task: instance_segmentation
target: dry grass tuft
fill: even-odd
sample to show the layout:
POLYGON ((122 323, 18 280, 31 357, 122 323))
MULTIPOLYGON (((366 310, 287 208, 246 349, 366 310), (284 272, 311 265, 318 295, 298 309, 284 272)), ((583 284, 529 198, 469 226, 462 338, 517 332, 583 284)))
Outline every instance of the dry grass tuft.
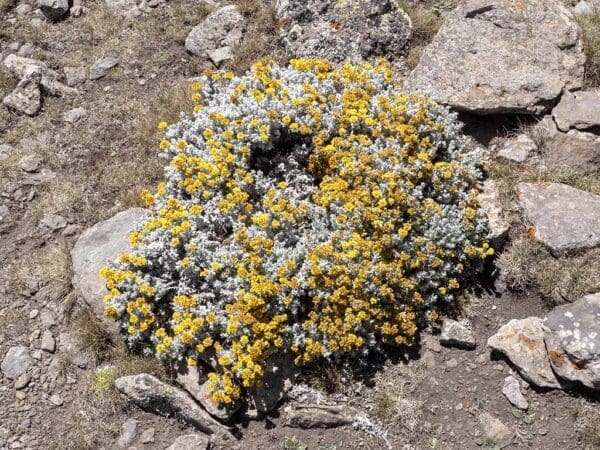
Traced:
POLYGON ((575 427, 581 438, 581 445, 584 450, 600 449, 600 410, 598 409, 598 405, 582 400, 577 406, 574 412, 576 419, 576 423, 575 427))
POLYGON ((17 3, 17 0, 0 0, 0 13, 3 13, 8 11, 15 7, 17 3))
POLYGON ((209 15, 214 9, 206 3, 202 2, 191 7, 183 3, 178 3, 174 4, 170 7, 169 14, 164 27, 167 38, 172 40, 179 44, 183 44, 191 29, 197 25, 209 15))
POLYGON ((111 357, 115 347, 110 334, 107 329, 105 324, 95 316, 93 312, 87 309, 81 309, 75 315, 73 323, 75 331, 75 336, 78 347, 83 351, 90 354, 98 363, 106 361, 111 357))
POLYGON ((586 55, 585 82, 588 87, 600 87, 600 10, 596 10, 591 14, 577 16, 577 20, 581 28, 584 51, 586 55))

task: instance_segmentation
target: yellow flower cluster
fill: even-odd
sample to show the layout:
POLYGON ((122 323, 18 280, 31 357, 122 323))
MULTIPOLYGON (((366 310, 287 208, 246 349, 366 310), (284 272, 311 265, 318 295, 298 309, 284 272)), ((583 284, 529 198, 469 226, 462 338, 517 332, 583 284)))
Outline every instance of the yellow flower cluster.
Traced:
POLYGON ((297 59, 284 69, 266 61, 258 62, 247 76, 239 77, 207 71, 192 87, 196 115, 175 125, 159 124, 166 134, 159 146, 170 160, 165 182, 141 195, 153 216, 129 234, 132 250, 101 273, 107 281, 106 314, 120 322, 130 344, 150 344, 158 358, 182 360, 193 366, 201 359, 215 369, 209 376, 214 401, 226 404, 239 399, 245 388, 260 385, 274 353, 292 353, 298 366, 320 358, 365 354, 383 344, 411 345, 419 326, 437 317, 436 306, 440 301, 451 301, 463 278, 493 251, 485 241, 487 226, 477 203, 478 155, 463 148, 455 116, 425 97, 403 93, 393 84, 391 68, 384 62, 337 68, 322 60, 297 59))

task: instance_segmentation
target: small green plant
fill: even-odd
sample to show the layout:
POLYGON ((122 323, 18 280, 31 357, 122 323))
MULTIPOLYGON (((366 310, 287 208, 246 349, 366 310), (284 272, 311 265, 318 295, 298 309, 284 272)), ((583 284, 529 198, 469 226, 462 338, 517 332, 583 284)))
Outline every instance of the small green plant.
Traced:
POLYGON ((109 367, 99 368, 94 372, 93 377, 91 384, 92 390, 96 393, 101 393, 106 392, 112 388, 114 384, 116 377, 116 371, 114 367, 108 366, 109 367))
POLYGON ((294 436, 290 437, 286 437, 283 443, 283 446, 284 450, 307 450, 307 446, 303 444, 294 436))

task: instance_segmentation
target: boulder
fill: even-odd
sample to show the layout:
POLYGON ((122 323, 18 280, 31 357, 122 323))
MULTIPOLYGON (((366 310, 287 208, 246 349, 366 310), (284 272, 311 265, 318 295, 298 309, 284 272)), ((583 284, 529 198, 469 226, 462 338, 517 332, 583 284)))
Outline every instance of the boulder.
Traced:
POLYGON ((295 405, 286 408, 285 412, 286 418, 285 425, 289 427, 305 429, 324 428, 334 428, 352 424, 357 412, 350 408, 345 408, 337 406, 315 405, 295 405))
POLYGON ((560 384, 556 378, 550 366, 544 342, 544 333, 542 327, 542 319, 535 317, 530 317, 522 320, 514 319, 499 329, 497 333, 488 339, 488 346, 506 356, 517 368, 522 377, 537 386, 549 388, 561 388, 560 384))
POLYGON ((489 233, 488 238, 492 247, 496 249, 500 248, 504 243, 508 235, 510 228, 510 224, 503 214, 499 190, 495 181, 490 179, 483 182, 482 190, 479 194, 478 199, 480 205, 487 213, 489 233))
POLYGON ((209 14, 202 22, 191 30, 186 39, 185 43, 185 47, 187 51, 203 58, 215 58, 217 65, 226 59, 232 58, 231 47, 235 47, 240 41, 244 30, 244 19, 238 9, 235 5, 229 5, 218 9, 209 14), (228 53, 226 47, 230 47, 228 53))
POLYGON ((0 365, 0 369, 3 375, 9 379, 16 379, 27 371, 33 362, 29 354, 29 348, 24 346, 14 346, 9 349, 0 365))
POLYGON ((418 65, 406 80, 405 87, 411 90, 418 90, 430 95, 439 102, 460 110, 478 114, 511 113, 540 114, 550 109, 565 89, 576 89, 582 86, 585 60, 579 36, 579 29, 572 14, 561 0, 529 0, 516 2, 512 0, 465 0, 448 17, 431 44, 425 49, 418 65))
POLYGON ((41 79, 39 84, 45 92, 51 95, 66 96, 78 94, 76 90, 59 82, 59 74, 55 71, 51 69, 43 62, 33 59, 10 54, 3 60, 3 66, 8 73, 20 79, 26 77, 28 73, 37 68, 41 74, 41 79))
POLYGON ((26 71, 14 90, 3 99, 3 103, 6 107, 27 115, 32 116, 36 115, 41 108, 41 91, 40 91, 41 73, 40 68, 32 67, 26 71))
POLYGON ((185 423, 195 427, 202 432, 214 437, 221 442, 233 442, 234 438, 229 429, 214 419, 189 396, 186 392, 173 386, 162 382, 157 378, 149 374, 141 374, 121 377, 114 381, 116 388, 141 408, 147 411, 167 417, 174 417, 185 423))
POLYGON ((209 448, 210 441, 207 436, 195 433, 183 435, 177 438, 166 450, 204 450, 209 448))
POLYGON ((557 183, 543 184, 520 183, 515 187, 519 205, 524 222, 531 226, 529 234, 548 247, 553 254, 561 254, 572 251, 596 247, 600 244, 600 196, 557 183))
POLYGON ((459 322, 449 319, 445 319, 443 323, 440 338, 440 343, 444 345, 449 346, 472 350, 476 348, 476 342, 471 323, 467 320, 463 320, 459 322))
POLYGON ((322 58, 335 62, 360 62, 380 56, 393 60, 406 55, 412 34, 411 20, 395 0, 349 0, 333 2, 326 0, 278 0, 276 8, 276 13, 280 29, 282 43, 290 57, 303 57, 322 58))
POLYGON ((58 20, 67 14, 69 10, 69 0, 38 0, 38 4, 41 10, 45 17, 52 21, 58 20))
POLYGON ((590 389, 600 390, 600 292, 592 295, 588 295, 573 303, 556 307, 547 316, 543 323, 544 331, 544 338, 552 367, 559 377, 572 382, 578 382, 590 389))
POLYGON ((267 413, 273 410, 286 394, 293 386, 298 372, 291 355, 287 354, 274 354, 266 361, 264 378, 261 386, 248 389, 248 395, 257 412, 262 413, 267 413))
POLYGON ((123 253, 129 250, 128 234, 138 222, 147 216, 147 210, 139 208, 133 208, 122 212, 105 221, 98 223, 82 233, 71 252, 73 271, 73 286, 94 311, 98 317, 105 321, 111 331, 116 332, 118 328, 115 322, 104 317, 104 305, 102 299, 106 293, 105 283, 99 275, 99 270, 108 263, 115 260, 123 253))
POLYGON ((600 89, 592 91, 582 91, 570 93, 568 92, 563 95, 560 102, 552 111, 552 115, 558 127, 561 131, 567 131, 572 128, 583 130, 598 127, 600 128, 600 89))

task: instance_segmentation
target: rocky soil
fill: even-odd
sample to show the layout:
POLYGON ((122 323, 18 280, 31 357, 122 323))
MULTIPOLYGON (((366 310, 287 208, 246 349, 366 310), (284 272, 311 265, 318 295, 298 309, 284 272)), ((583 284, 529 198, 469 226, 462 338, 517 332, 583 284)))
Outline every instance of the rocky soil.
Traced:
POLYGON ((569 3, 558 0, 353 0, 205 1, 179 0, 0 0, 0 263, 0 448, 264 449, 437 448, 600 449, 600 52, 600 3, 596 0, 569 3), (339 63, 385 57, 393 62, 398 83, 429 95, 459 112, 468 136, 491 156, 479 201, 487 209, 496 257, 443 320, 423 331, 416 348, 393 350, 355 367, 313 366, 298 372, 283 360, 266 388, 252 392, 252 402, 226 411, 206 402, 203 373, 175 371, 125 349, 113 325, 101 318, 103 288, 98 268, 127 248, 126 232, 144 214, 138 193, 161 179, 163 162, 158 157, 158 121, 176 121, 181 111, 191 110, 189 82, 205 68, 242 72, 261 55, 283 61, 294 56, 319 56, 339 63))

